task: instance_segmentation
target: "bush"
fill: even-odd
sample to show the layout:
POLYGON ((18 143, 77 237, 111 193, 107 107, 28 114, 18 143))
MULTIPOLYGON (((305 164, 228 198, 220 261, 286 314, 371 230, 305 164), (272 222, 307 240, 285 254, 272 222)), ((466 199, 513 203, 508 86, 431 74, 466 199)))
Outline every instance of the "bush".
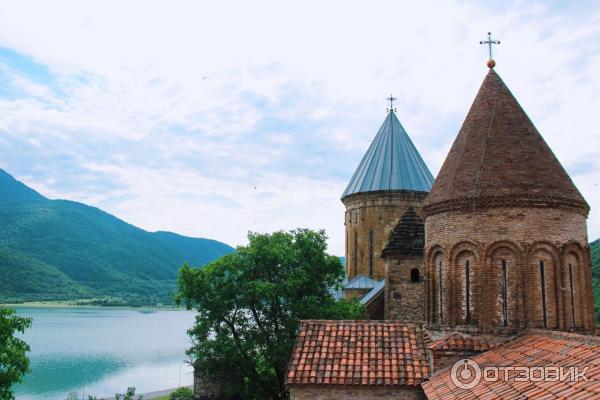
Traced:
POLYGON ((193 400, 194 398, 193 391, 189 388, 185 387, 181 387, 171 393, 169 399, 172 400, 193 400))

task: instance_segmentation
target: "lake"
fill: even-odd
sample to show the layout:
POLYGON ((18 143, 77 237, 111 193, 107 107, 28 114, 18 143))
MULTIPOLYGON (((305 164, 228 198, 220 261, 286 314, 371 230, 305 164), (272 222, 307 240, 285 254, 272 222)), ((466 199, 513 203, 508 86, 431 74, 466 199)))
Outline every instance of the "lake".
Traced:
POLYGON ((20 315, 33 318, 33 327, 26 331, 24 338, 30 346, 31 373, 26 376, 22 384, 14 387, 15 395, 18 400, 65 400, 69 392, 76 391, 81 399, 85 389, 86 400, 88 394, 103 397, 112 397, 116 392, 123 393, 128 386, 135 386, 137 394, 192 384, 192 367, 186 364, 185 350, 191 345, 186 332, 193 324, 195 313, 186 311, 153 311, 111 308, 49 308, 15 307, 20 315))

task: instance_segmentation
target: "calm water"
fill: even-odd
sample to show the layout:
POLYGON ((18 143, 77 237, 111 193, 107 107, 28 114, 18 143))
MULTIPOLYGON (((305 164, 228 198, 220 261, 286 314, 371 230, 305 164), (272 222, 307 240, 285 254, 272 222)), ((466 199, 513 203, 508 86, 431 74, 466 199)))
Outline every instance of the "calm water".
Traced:
POLYGON ((186 363, 185 349, 191 346, 186 331, 193 325, 194 313, 185 311, 143 311, 124 309, 98 308, 40 308, 20 307, 16 309, 20 315, 33 318, 33 327, 23 336, 31 347, 31 373, 25 377, 23 384, 14 388, 17 400, 64 400, 70 391, 76 391, 81 399, 85 386, 86 400, 89 393, 103 398, 113 396, 117 392, 123 393, 128 386, 135 386, 137 394, 192 384, 191 368, 186 363))

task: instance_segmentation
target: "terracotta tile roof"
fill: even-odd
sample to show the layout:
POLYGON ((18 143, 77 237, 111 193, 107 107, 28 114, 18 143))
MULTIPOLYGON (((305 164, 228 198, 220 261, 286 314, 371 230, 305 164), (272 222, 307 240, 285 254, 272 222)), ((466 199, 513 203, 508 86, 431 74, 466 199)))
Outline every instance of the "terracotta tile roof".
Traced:
POLYGON ((391 386, 396 385, 417 386, 430 376, 430 370, 426 355, 425 346, 421 338, 422 330, 418 325, 388 321, 337 321, 309 320, 301 322, 300 329, 288 368, 286 383, 290 385, 384 385, 391 386))
POLYGON ((430 350, 439 351, 475 352, 480 352, 487 351, 495 347, 505 341, 497 338, 492 338, 485 336, 479 336, 464 334, 456 332, 453 332, 440 339, 434 341, 427 346, 430 350))
POLYGON ((600 337, 552 331, 531 330, 516 338, 482 354, 470 358, 482 368, 488 366, 514 367, 519 366, 529 367, 538 366, 567 367, 589 367, 585 375, 589 380, 545 382, 528 381, 524 382, 515 382, 514 377, 506 381, 503 379, 493 382, 482 380, 471 390, 461 389, 455 386, 451 379, 451 367, 443 370, 422 385, 428 399, 433 400, 441 399, 445 400, 496 399, 567 399, 600 398, 600 337))

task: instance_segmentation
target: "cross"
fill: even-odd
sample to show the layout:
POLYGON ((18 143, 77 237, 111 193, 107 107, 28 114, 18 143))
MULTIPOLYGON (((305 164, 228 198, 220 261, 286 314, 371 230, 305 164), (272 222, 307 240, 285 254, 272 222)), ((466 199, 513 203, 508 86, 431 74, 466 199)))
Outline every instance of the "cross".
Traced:
POLYGON ((398 99, 392 96, 394 95, 390 95, 390 97, 386 98, 390 103, 390 107, 388 111, 393 110, 393 102, 398 99))
POLYGON ((498 40, 492 40, 491 33, 492 32, 488 32, 488 40, 484 41, 480 41, 480 44, 487 44, 489 48, 489 59, 491 60, 493 59, 492 54, 492 45, 497 44, 499 45, 501 42, 498 40))

